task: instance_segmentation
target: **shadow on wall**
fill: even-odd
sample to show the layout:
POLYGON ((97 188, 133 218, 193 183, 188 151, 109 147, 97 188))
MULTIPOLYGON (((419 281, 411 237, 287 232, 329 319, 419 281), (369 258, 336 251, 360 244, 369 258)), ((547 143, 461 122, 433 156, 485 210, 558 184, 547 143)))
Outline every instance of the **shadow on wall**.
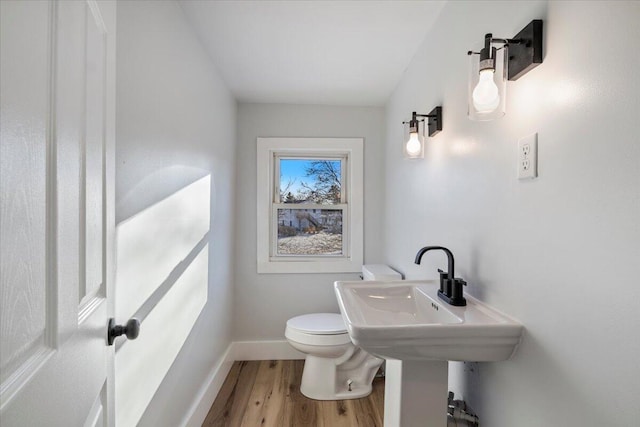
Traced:
MULTIPOLYGON (((141 321, 140 337, 134 341, 121 341, 116 343, 116 401, 118 425, 136 425, 183 345, 207 301, 208 295, 208 259, 211 216, 210 212, 213 195, 212 190, 211 175, 206 175, 116 225, 117 270, 116 277, 116 320, 121 323, 134 316, 141 321)), ((156 189, 159 180, 144 180, 156 189)), ((135 190, 142 193, 142 183, 135 190)))
MULTIPOLYGON (((155 163, 159 162, 151 155, 148 161, 157 168, 151 172, 135 169, 141 176, 132 175, 131 168, 122 168, 123 177, 117 180, 116 197, 116 224, 119 225, 133 217, 180 192, 195 182, 211 174, 209 170, 182 164, 174 164, 161 167, 155 163)), ((213 192, 216 188, 211 186, 213 192)), ((212 197, 212 193, 206 197, 212 197)), ((120 173, 120 169, 116 173, 120 173)))

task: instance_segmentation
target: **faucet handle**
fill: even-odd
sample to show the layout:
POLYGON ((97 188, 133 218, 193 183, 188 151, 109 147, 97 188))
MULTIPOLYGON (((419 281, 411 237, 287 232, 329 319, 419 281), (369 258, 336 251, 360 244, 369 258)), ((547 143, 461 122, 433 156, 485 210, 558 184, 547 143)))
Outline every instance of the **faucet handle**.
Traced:
POLYGON ((443 293, 450 293, 450 290, 449 290, 451 286, 450 281, 447 277, 448 273, 443 271, 442 269, 438 268, 438 272, 440 276, 440 291, 443 293))
POLYGON ((452 281, 451 292, 448 296, 450 297, 449 304, 456 306, 466 306, 466 300, 463 295, 463 290, 462 286, 466 286, 467 282, 461 278, 454 278, 452 281))

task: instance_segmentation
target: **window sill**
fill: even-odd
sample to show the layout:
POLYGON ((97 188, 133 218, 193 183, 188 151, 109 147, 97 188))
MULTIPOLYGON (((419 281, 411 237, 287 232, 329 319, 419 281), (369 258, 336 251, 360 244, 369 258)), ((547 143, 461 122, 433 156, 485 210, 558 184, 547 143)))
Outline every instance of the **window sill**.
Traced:
POLYGON ((363 260, 352 260, 338 259, 340 260, 328 261, 307 260, 293 261, 258 261, 257 268, 258 274, 293 273, 357 273, 361 272, 363 260))

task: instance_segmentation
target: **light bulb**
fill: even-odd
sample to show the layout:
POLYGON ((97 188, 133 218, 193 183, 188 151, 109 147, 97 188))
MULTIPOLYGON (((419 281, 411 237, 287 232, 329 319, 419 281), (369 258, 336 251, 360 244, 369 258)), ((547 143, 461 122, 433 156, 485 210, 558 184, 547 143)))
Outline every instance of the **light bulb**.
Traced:
POLYGON ((494 70, 490 69, 480 71, 479 81, 472 93, 473 105, 479 113, 489 113, 495 110, 500 105, 500 97, 498 88, 493 80, 494 70))
POLYGON ((411 156, 415 156, 419 154, 420 154, 421 148, 421 143, 418 136, 418 132, 411 132, 410 135, 409 139, 406 143, 406 152, 411 156))

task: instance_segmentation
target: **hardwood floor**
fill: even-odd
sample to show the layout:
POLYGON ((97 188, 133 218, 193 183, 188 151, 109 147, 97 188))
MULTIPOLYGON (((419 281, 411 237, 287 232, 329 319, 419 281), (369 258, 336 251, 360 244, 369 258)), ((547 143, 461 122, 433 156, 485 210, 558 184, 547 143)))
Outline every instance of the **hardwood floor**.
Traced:
POLYGON ((299 388, 304 364, 304 360, 278 360, 276 361, 245 361, 235 362, 205 420, 203 426, 211 427, 215 426, 246 427, 264 426, 269 427, 301 427, 305 426, 322 427, 382 427, 383 421, 384 378, 375 378, 372 393, 367 398, 337 401, 319 401, 310 399, 301 394, 299 388))

